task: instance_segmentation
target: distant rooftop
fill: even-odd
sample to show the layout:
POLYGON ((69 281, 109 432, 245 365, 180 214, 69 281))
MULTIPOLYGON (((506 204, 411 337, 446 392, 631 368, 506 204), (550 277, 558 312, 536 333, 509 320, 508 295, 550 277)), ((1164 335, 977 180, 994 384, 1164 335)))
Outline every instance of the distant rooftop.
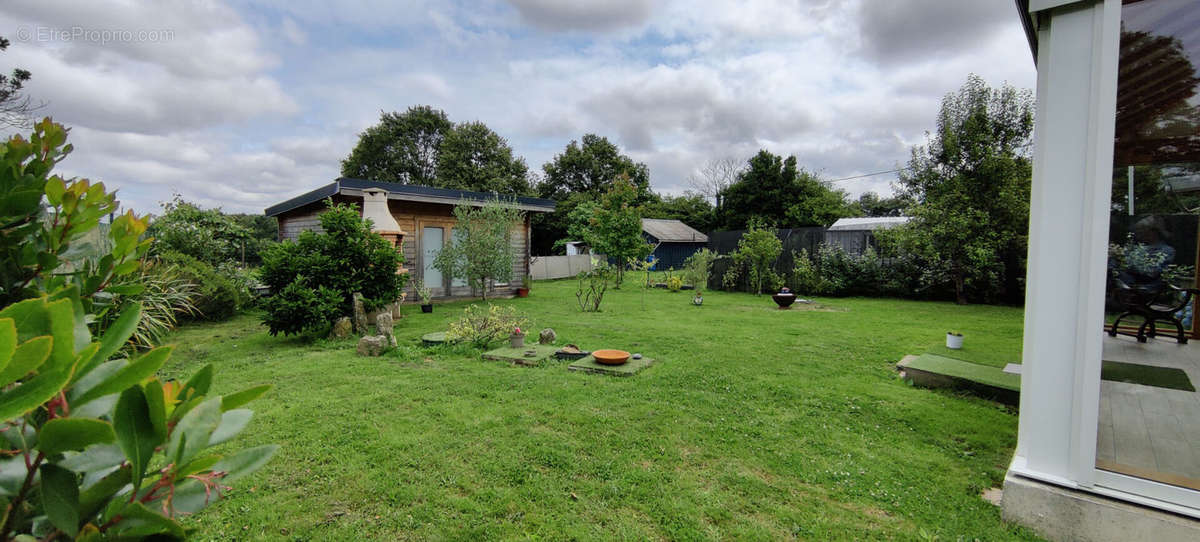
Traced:
POLYGON ((828 229, 828 231, 868 231, 882 229, 889 229, 907 223, 912 217, 858 217, 854 218, 842 218, 833 223, 828 229))
POLYGON ((330 197, 336 194, 355 196, 361 196, 364 189, 379 188, 388 191, 388 199, 446 204, 453 205, 463 202, 478 204, 497 199, 504 203, 509 203, 523 210, 537 212, 552 212, 555 208, 555 201, 539 198, 441 188, 348 178, 344 177, 306 193, 266 208, 264 212, 267 216, 274 216, 330 197))
POLYGON ((668 219, 650 219, 642 218, 642 230, 659 240, 659 242, 686 242, 707 243, 709 239, 706 235, 678 220, 668 219))

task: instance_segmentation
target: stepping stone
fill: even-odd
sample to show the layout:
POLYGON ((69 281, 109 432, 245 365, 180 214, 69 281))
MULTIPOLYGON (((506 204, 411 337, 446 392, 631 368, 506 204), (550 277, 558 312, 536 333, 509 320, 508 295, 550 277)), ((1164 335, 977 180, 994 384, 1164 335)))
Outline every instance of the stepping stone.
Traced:
POLYGON ((425 334, 420 337, 424 345, 430 346, 440 345, 446 343, 446 331, 439 331, 425 334))
POLYGON ((551 358, 557 347, 550 345, 527 344, 526 346, 519 348, 504 347, 488 351, 482 354, 482 358, 486 360, 504 361, 518 365, 527 366, 536 366, 546 359, 551 358), (533 356, 527 356, 526 352, 531 350, 535 352, 533 356))
POLYGON ((597 363, 592 355, 589 355, 572 363, 567 367, 571 371, 578 371, 582 372, 626 377, 635 375, 651 365, 657 360, 651 358, 629 359, 626 363, 619 365, 606 365, 597 363))

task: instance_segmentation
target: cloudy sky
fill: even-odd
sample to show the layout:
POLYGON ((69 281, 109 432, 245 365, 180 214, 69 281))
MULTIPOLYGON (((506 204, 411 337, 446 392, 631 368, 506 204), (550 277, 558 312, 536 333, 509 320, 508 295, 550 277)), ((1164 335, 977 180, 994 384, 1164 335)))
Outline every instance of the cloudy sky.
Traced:
MULTIPOLYGON (((42 112, 70 126, 76 152, 61 165, 65 173, 101 180, 119 189, 123 204, 145 213, 173 194, 233 212, 252 212, 333 180, 361 130, 377 121, 379 113, 424 103, 445 110, 453 121, 480 120, 498 132, 537 170, 571 141, 590 131, 611 138, 628 154, 649 165, 653 188, 671 194, 687 189, 687 178, 710 157, 747 158, 760 148, 797 156, 802 165, 830 179, 896 168, 932 126, 941 96, 958 88, 972 71, 990 82, 1033 88, 1036 74, 1013 4, 1008 0, 679 0, 344 0, 337 2, 277 0, 6 0, 0 4, 0 33, 14 42, 0 57, 0 71, 20 66, 33 72, 29 95, 47 103, 42 112)), ((837 183, 851 192, 888 191, 893 174, 837 183)))

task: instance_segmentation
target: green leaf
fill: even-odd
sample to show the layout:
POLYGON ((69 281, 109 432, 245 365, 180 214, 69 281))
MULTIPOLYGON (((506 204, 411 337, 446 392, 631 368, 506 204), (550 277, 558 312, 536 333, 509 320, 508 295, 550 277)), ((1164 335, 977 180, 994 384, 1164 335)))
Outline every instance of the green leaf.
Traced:
POLYGON ((118 442, 132 467, 132 477, 135 491, 140 488, 141 480, 155 449, 161 441, 156 438, 156 432, 142 388, 138 386, 132 386, 122 392, 113 413, 113 425, 118 442))
POLYGON ((84 348, 91 343, 91 334, 87 324, 88 313, 84 308, 81 298, 79 286, 72 284, 58 290, 49 296, 49 301, 64 300, 69 300, 71 304, 74 324, 73 333, 73 346, 76 352, 84 348))
POLYGON ((186 465, 178 469, 175 474, 176 479, 182 479, 192 474, 206 471, 211 469, 211 467, 222 459, 220 455, 213 454, 198 457, 186 465))
POLYGON ((69 454, 63 459, 57 462, 58 465, 79 473, 88 473, 110 469, 119 465, 125 461, 125 455, 119 446, 115 444, 92 445, 79 453, 69 454))
POLYGON ((131 482, 131 469, 130 465, 125 465, 108 474, 85 489, 80 493, 80 517, 90 519, 98 513, 113 496, 131 482))
POLYGON ((154 374, 168 359, 172 350, 172 347, 159 347, 134 360, 107 379, 93 387, 73 401, 72 405, 80 405, 100 397, 120 392, 129 387, 137 384, 154 374))
POLYGON ((59 418, 47 421, 39 433, 39 448, 43 453, 50 455, 70 451, 80 451, 93 444, 100 444, 112 442, 114 438, 113 426, 103 420, 87 418, 59 418))
POLYGON ((174 429, 166 450, 166 455, 171 463, 182 465, 188 462, 207 446, 211 435, 221 421, 220 396, 205 401, 184 415, 174 429))
POLYGON ((14 321, 9 318, 4 319, 0 319, 0 373, 9 364, 16 350, 17 344, 17 331, 14 321))
POLYGON ((253 411, 248 409, 234 409, 223 413, 219 424, 212 434, 207 445, 214 446, 227 441, 233 438, 243 430, 247 426, 253 415, 253 411))
POLYGON ((157 534, 168 534, 180 540, 186 536, 184 529, 175 521, 149 509, 139 502, 132 502, 123 507, 119 514, 123 519, 115 526, 122 538, 134 538, 157 534))
POLYGON ((149 416, 154 427, 157 441, 162 442, 166 440, 168 432, 166 418, 165 395, 164 397, 163 385, 157 378, 146 383, 143 387, 144 394, 149 410, 149 416))
POLYGON ((179 399, 189 399, 207 394, 211 386, 214 370, 212 364, 205 366, 188 380, 179 394, 179 399))
POLYGON ((41 374, 0 396, 0 420, 12 420, 33 410, 51 399, 63 389, 71 375, 71 371, 58 371, 41 374))
POLYGON ((0 311, 0 318, 12 318, 18 331, 18 340, 25 341, 37 336, 52 335, 46 310, 46 297, 41 297, 14 303, 0 311))
POLYGON ((262 395, 273 386, 267 384, 249 388, 235 393, 224 396, 222 400, 222 409, 228 411, 248 403, 262 395))
POLYGON ((75 315, 72 300, 68 299, 60 299, 46 304, 51 334, 54 338, 50 358, 46 363, 46 367, 41 371, 56 371, 73 365, 76 356, 75 345, 75 315))
POLYGON ((63 182, 60 178, 55 177, 48 180, 45 185, 44 190, 47 200, 51 206, 57 206, 61 204, 63 195, 66 189, 63 182))
POLYGON ((265 445, 247 449, 230 456, 213 465, 211 470, 215 472, 224 472, 228 474, 222 480, 226 482, 230 482, 251 474, 266 464, 278 448, 278 445, 265 445))
POLYGON ((49 336, 41 336, 29 340, 23 343, 16 348, 9 363, 0 373, 0 387, 10 384, 42 366, 48 358, 52 349, 53 339, 49 336))
POLYGON ((106 361, 125 344, 136 330, 142 311, 140 304, 133 304, 123 310, 117 320, 113 322, 100 340, 100 348, 94 356, 78 369, 78 378, 85 375, 98 365, 106 361))
POLYGON ((79 491, 77 478, 75 473, 53 464, 43 464, 40 469, 42 482, 41 486, 43 507, 48 518, 55 527, 73 537, 79 532, 79 491))

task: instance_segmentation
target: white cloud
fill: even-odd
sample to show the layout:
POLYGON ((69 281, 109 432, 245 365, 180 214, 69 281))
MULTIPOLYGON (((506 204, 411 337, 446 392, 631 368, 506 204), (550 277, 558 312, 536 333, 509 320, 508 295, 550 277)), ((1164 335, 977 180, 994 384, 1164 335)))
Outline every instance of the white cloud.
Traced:
MULTIPOLYGON (((379 113, 425 103, 445 110, 453 121, 481 120, 505 137, 534 170, 588 131, 607 136, 649 167, 655 189, 681 194, 688 176, 713 156, 747 158, 761 148, 797 156, 802 165, 831 179, 885 170, 907 161, 909 148, 931 130, 942 94, 956 90, 973 71, 991 82, 1033 87, 1034 68, 1012 5, 1002 2, 866 1, 809 0, 552 2, 548 0, 405 1, 359 0, 334 4, 272 0, 165 1, 143 4, 117 0, 56 2, 13 0, 0 4, 0 29, 25 27, 172 30, 172 40, 98 43, 84 40, 16 41, 0 61, 32 70, 31 96, 50 102, 47 112, 71 126, 77 152, 62 165, 67 171, 119 185, 123 202, 148 212, 175 190, 200 203, 251 213, 332 180, 360 131, 378 120, 379 113)), ((887 192, 890 175, 837 183, 854 194, 867 190, 887 192)))

